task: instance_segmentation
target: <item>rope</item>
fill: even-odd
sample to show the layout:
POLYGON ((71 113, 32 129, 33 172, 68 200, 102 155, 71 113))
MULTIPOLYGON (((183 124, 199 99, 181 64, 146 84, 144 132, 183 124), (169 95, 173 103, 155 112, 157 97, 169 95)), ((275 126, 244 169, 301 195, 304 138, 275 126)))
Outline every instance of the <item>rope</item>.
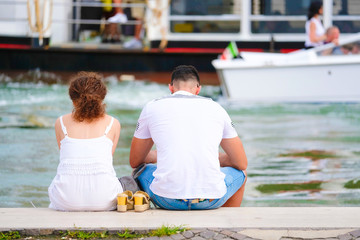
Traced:
POLYGON ((28 24, 29 23, 30 30, 39 34, 39 45, 43 45, 43 41, 44 33, 51 28, 52 20, 53 0, 50 0, 49 5, 50 5, 49 14, 49 21, 48 25, 44 28, 44 21, 46 9, 46 5, 49 0, 44 0, 42 10, 43 8, 42 15, 41 12, 39 0, 34 0, 35 16, 35 22, 33 26, 32 17, 30 2, 32 0, 27 0, 28 24))
MULTIPOLYGON (((50 5, 49 14, 49 21, 48 25, 45 29, 44 32, 48 31, 51 27, 52 23, 52 19, 53 7, 53 0, 50 0, 49 7, 50 5)), ((45 8, 45 3, 44 6, 45 8)))

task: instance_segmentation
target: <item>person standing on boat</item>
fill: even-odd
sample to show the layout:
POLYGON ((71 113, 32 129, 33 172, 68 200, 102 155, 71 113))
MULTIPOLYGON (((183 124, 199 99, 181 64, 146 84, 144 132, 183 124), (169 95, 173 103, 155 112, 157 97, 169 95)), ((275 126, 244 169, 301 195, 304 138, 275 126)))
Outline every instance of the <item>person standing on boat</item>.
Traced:
POLYGON ((102 42, 105 43, 117 43, 121 42, 121 36, 117 23, 124 23, 128 21, 127 16, 123 13, 123 9, 120 7, 112 7, 112 3, 117 4, 121 4, 121 2, 114 1, 110 0, 100 0, 104 3, 103 10, 103 18, 107 19, 108 23, 110 24, 106 24, 104 30, 102 38, 102 42), (116 21, 115 23, 114 19, 115 17, 116 21))
POLYGON ((101 76, 95 73, 81 72, 70 81, 69 94, 74 107, 73 112, 60 117, 56 120, 55 127, 56 138, 60 151, 60 161, 58 166, 56 175, 48 189, 50 204, 49 208, 64 211, 97 211, 116 210, 116 205, 117 194, 123 192, 123 187, 116 175, 113 166, 113 155, 118 142, 120 131, 120 124, 118 120, 106 114, 104 100, 107 90, 101 76))
POLYGON ((325 41, 327 37, 325 33, 325 30, 322 23, 320 19, 320 15, 322 15, 323 11, 323 7, 322 2, 318 1, 314 2, 312 2, 308 10, 308 14, 307 17, 308 19, 305 25, 306 34, 305 47, 306 49, 316 47, 324 44, 324 40, 325 41))
MULTIPOLYGON (((129 20, 133 21, 137 21, 138 23, 130 27, 133 27, 134 37, 130 40, 124 43, 123 47, 127 49, 141 49, 142 47, 142 41, 141 37, 143 28, 143 21, 145 13, 145 9, 142 7, 134 6, 136 7, 122 9, 121 7, 116 7, 115 10, 115 15, 109 18, 108 21, 112 23, 124 23, 128 21, 129 20)), ((145 4, 145 0, 133 0, 129 3, 135 4, 142 3, 140 4, 145 4)), ((123 0, 113 0, 113 3, 120 5, 123 3, 123 0)), ((126 28, 131 26, 124 26, 123 28, 125 33, 128 28, 126 28)), ((127 1, 124 2, 127 3, 127 1)))
POLYGON ((240 207, 244 191, 246 177, 245 172, 247 165, 247 158, 241 141, 228 114, 220 105, 209 98, 198 96, 201 89, 199 76, 197 70, 192 66, 181 65, 174 69, 169 86, 171 95, 149 102, 143 109, 139 118, 130 149, 130 165, 134 168, 141 168, 141 164, 146 164, 145 169, 137 178, 141 189, 149 194, 153 202, 161 208, 173 210, 197 210, 218 208, 222 206, 231 207, 240 207), (219 144, 225 152, 219 154, 219 144), (156 150, 150 150, 155 142, 156 150))

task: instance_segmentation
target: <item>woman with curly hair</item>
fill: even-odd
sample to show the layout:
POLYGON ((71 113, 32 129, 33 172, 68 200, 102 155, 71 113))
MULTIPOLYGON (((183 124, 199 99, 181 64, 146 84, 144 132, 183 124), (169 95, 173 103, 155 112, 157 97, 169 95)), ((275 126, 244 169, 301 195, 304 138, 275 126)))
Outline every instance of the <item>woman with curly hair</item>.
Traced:
POLYGON ((99 74, 88 72, 81 72, 70 81, 69 94, 73 104, 73 111, 56 119, 55 128, 56 137, 60 152, 60 162, 57 169, 57 173, 48 190, 50 201, 50 208, 63 211, 100 211, 115 210, 117 194, 123 192, 123 188, 116 175, 113 165, 113 156, 120 134, 120 124, 118 120, 106 114, 104 100, 107 93, 107 89, 99 74))

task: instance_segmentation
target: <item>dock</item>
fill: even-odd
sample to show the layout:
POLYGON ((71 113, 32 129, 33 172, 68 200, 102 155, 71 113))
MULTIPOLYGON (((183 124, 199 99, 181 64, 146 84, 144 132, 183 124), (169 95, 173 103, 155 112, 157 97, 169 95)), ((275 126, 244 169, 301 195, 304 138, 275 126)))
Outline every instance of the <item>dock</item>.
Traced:
POLYGON ((211 63, 212 60, 218 57, 219 52, 197 52, 192 49, 185 51, 170 51, 150 50, 146 51, 142 50, 127 50, 117 46, 103 44, 93 45, 79 44, 75 46, 71 45, 67 46, 65 45, 42 48, 30 48, 26 49, 18 48, 0 48, 0 71, 13 70, 29 70, 38 68, 44 71, 122 71, 149 72, 163 72, 172 71, 175 66, 183 64, 195 66, 199 72, 216 72, 211 63))
POLYGON ((65 83, 75 72, 82 71, 93 71, 101 73, 106 77, 113 75, 119 76, 124 75, 132 75, 137 80, 142 80, 164 84, 169 84, 172 70, 179 65, 192 65, 196 67, 199 72, 202 85, 219 85, 220 83, 216 72, 210 61, 217 58, 219 51, 197 52, 193 49, 180 51, 170 50, 161 51, 157 50, 127 50, 115 45, 109 44, 100 44, 96 45, 82 44, 64 44, 58 46, 42 48, 0 48, 0 73, 4 74, 14 79, 20 74, 26 74, 36 71, 53 73, 60 77, 65 83))

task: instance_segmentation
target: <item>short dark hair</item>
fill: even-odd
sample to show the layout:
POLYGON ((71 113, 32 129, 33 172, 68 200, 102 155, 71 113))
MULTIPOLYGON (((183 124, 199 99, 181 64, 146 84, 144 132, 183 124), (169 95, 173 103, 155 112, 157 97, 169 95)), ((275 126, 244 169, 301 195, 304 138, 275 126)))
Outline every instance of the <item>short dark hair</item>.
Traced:
POLYGON ((176 81, 186 81, 192 79, 196 79, 199 85, 200 85, 200 80, 199 75, 197 70, 194 66, 190 65, 179 65, 173 70, 171 78, 171 85, 173 85, 173 82, 176 81))

